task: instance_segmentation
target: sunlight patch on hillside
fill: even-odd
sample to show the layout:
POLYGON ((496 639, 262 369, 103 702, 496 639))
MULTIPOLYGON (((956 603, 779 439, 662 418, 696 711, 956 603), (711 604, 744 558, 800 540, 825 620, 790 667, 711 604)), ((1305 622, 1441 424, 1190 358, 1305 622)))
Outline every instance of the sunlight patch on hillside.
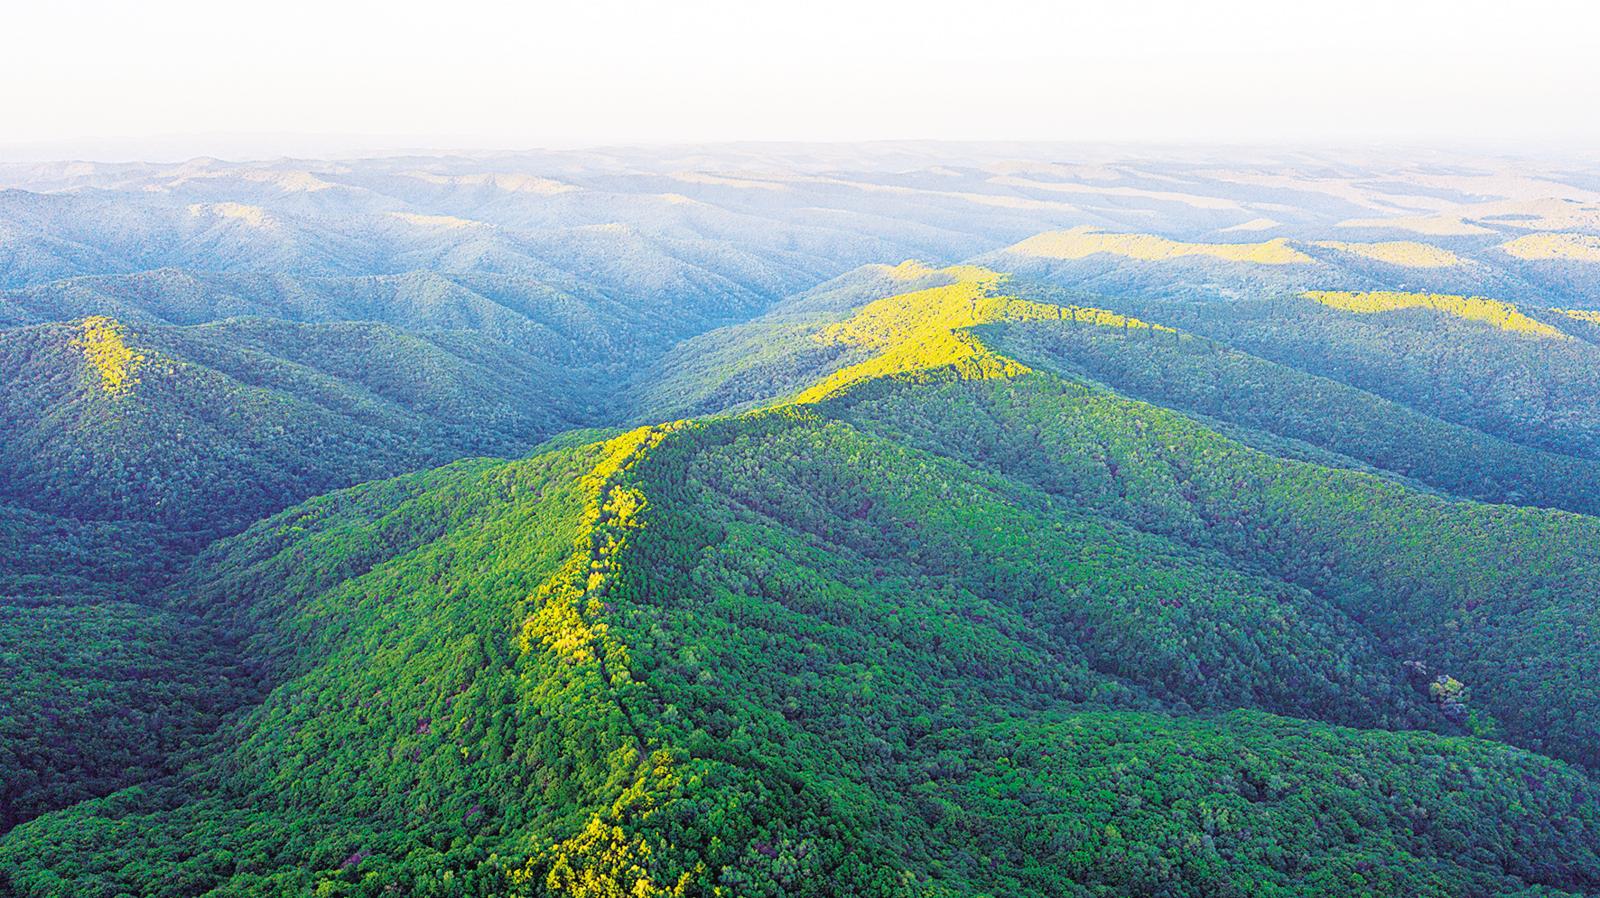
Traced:
POLYGON ((900 281, 914 281, 934 274, 938 271, 916 260, 908 259, 895 266, 883 266, 883 273, 893 279, 900 281))
POLYGON ((483 222, 447 215, 437 215, 403 212, 390 212, 390 216, 413 225, 425 227, 451 229, 461 229, 475 227, 489 227, 483 222))
POLYGON ((1416 241, 1394 241, 1365 243, 1333 241, 1316 241, 1314 245, 1392 265, 1416 268, 1439 268, 1464 266, 1468 264, 1466 260, 1445 249, 1416 241))
POLYGON ((188 213, 194 217, 208 216, 218 218, 241 221, 255 228, 268 228, 276 225, 276 221, 263 207, 233 202, 206 203, 191 204, 187 208, 188 213))
POLYGON ((1565 261, 1600 262, 1600 236, 1569 233, 1530 234, 1499 245, 1502 251, 1516 258, 1533 261, 1565 261))
POLYGON ((203 168, 186 167, 179 168, 177 176, 160 188, 170 190, 180 188, 193 181, 235 178, 257 184, 265 184, 288 193, 313 193, 331 189, 340 186, 323 179, 308 171, 281 171, 270 169, 227 169, 214 171, 203 168))
POLYGON ((1483 297, 1468 297, 1452 295, 1391 292, 1372 292, 1313 291, 1302 294, 1307 298, 1336 309, 1363 314, 1369 314, 1418 308, 1430 310, 1472 321, 1481 322, 1506 331, 1532 336, 1555 339, 1571 339, 1566 334, 1549 325, 1526 316, 1513 304, 1483 297))
POLYGON ((1106 233, 1090 226, 1081 226, 1070 230, 1046 232, 1017 243, 1007 250, 1011 253, 1042 258, 1075 260, 1102 253, 1143 261, 1164 261, 1187 257, 1208 257, 1227 261, 1269 265, 1311 264, 1314 260, 1289 245, 1286 239, 1279 238, 1257 243, 1185 243, 1153 235, 1106 233))
POLYGON ((1575 320, 1600 325, 1600 310, 1594 310, 1559 308, 1553 308, 1549 311, 1564 315, 1575 320))
POLYGON ((279 172, 267 170, 255 170, 242 173, 245 179, 263 183, 267 183, 289 192, 315 192, 331 189, 338 186, 307 171, 297 171, 279 172))
MULTIPOLYGON (((966 329, 982 324, 1045 319, 1074 321, 1127 329, 1151 329, 1168 332, 1173 330, 1101 309, 1072 306, 1057 306, 993 293, 1008 276, 977 266, 951 266, 941 272, 957 279, 957 283, 888 297, 862 306, 851 318, 826 327, 813 338, 822 344, 853 346, 877 351, 873 357, 835 372, 796 397, 799 403, 815 402, 869 379, 893 377, 915 381, 937 380, 951 375, 963 380, 1018 376, 1030 370, 1027 366, 990 350, 966 329)), ((933 271, 917 265, 922 274, 933 271)))
POLYGON ((125 343, 123 326, 114 319, 106 316, 92 316, 82 320, 82 337, 72 344, 83 352, 88 368, 98 379, 98 384, 105 393, 114 397, 124 395, 138 383, 137 371, 146 359, 143 355, 134 351, 125 343))

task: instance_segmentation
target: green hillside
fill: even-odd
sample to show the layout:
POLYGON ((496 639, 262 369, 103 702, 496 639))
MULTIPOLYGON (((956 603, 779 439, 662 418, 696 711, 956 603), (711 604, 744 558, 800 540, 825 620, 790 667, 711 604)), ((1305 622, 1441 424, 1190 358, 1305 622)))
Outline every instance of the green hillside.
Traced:
POLYGON ((201 538, 233 531, 294 501, 346 485, 475 454, 514 454, 594 413, 578 389, 528 396, 557 377, 552 365, 501 345, 459 334, 409 335, 380 324, 338 323, 307 325, 258 318, 187 327, 126 327, 112 319, 94 317, 75 324, 39 325, 0 332, 0 366, 8 381, 0 402, 0 461, 8 471, 0 499, 44 513, 92 521, 140 521, 201 538))
POLYGON ((1126 297, 1107 299, 1116 310, 1160 321, 1261 358, 1364 390, 1433 417, 1537 450, 1593 459, 1600 458, 1600 353, 1583 321, 1530 306, 1521 318, 1561 336, 1496 325, 1438 309, 1403 305, 1364 312, 1335 307, 1300 296, 1221 303, 1162 302, 1126 297))
POLYGON ((1534 448, 1429 414, 1425 396, 1372 385, 1398 398, 1386 398, 1362 388, 1233 349, 1215 339, 1176 334, 1159 338, 1086 324, 1031 322, 994 326, 984 333, 1007 353, 1034 367, 1098 382, 1129 396, 1322 448, 1353 463, 1418 481, 1455 495, 1493 502, 1557 507, 1589 514, 1600 512, 1600 461, 1534 448), (1420 410, 1399 400, 1417 398, 1420 410))
POLYGON ((1167 318, 1017 297, 993 271, 901 269, 866 271, 673 356, 653 402, 697 410, 795 397, 766 409, 642 428, 600 443, 564 440, 518 462, 470 461, 317 497, 214 544, 146 606, 200 622, 247 659, 260 701, 237 705, 208 742, 144 784, 36 817, 0 837, 0 889, 23 895, 886 895, 1580 895, 1600 892, 1600 663, 1588 638, 1600 623, 1600 520, 1560 509, 1561 459, 1524 442, 1500 479, 1451 478, 1452 467, 1503 452, 1483 420, 1449 422, 1361 385, 1277 373, 1288 362, 1185 339, 1167 318), (1368 426, 1332 433, 1294 411, 1311 398, 1368 426), (1353 461, 1335 468, 1262 451, 1289 439, 1353 461), (1232 399, 1269 374, 1278 385, 1265 415, 1232 399), (1185 410, 1261 433, 1258 447, 1229 438, 1185 410), (1470 502, 1473 493, 1525 491, 1526 506, 1470 502), (1453 450, 1425 462, 1411 442, 1453 450))
POLYGON ((0 600, 0 672, 7 685, 0 712, 0 833, 39 814, 175 772, 217 725, 221 715, 254 697, 252 674, 234 646, 190 616, 123 601, 55 597, 45 604, 11 596, 0 600))

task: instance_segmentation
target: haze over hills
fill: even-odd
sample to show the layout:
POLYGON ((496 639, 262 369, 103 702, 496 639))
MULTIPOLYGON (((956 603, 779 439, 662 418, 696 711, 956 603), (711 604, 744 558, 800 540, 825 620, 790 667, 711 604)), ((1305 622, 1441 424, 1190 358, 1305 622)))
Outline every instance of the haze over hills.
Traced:
POLYGON ((227 895, 1600 895, 1600 260, 1600 172, 1579 162, 1252 153, 1135 154, 1023 145, 759 145, 367 160, 0 165, 0 672, 0 895, 227 895))

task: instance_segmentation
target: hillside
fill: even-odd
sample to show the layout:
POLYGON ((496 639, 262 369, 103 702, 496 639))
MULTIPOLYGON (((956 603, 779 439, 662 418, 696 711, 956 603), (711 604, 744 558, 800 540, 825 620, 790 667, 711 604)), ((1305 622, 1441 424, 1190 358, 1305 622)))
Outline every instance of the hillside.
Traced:
POLYGON ((1543 896, 1600 894, 1600 316, 1596 177, 1585 166, 1454 155, 1151 152, 1135 159, 1084 146, 887 144, 737 145, 321 160, 0 164, 0 781, 0 896, 25 896, 901 896, 1543 896))
MULTIPOLYGON (((382 894, 759 895, 1590 894, 1600 889, 1600 805, 1595 805, 1600 668, 1586 637, 1600 622, 1600 519, 1551 508, 1560 478, 1588 476, 1524 441, 1508 480, 1448 479, 1453 465, 1400 452, 1415 441, 1482 462, 1509 444, 1353 384, 1193 336, 1197 319, 1048 302, 979 267, 867 269, 670 356, 660 402, 700 408, 768 403, 769 408, 639 429, 598 444, 571 438, 517 462, 471 461, 321 496, 215 544, 149 605, 193 617, 242 646, 264 698, 234 710, 212 740, 170 775, 22 823, 0 840, 0 884, 22 895, 77 894, 382 894), (1287 412, 1308 396, 1375 423, 1352 434, 1317 432, 1287 412), (1282 385, 1265 417, 1229 400, 1266 375, 1282 385), (1521 508, 1454 498, 1474 491, 1547 490, 1521 508), (1347 461, 1335 467, 1284 456, 1290 440, 1347 461), (1213 417, 1249 431, 1256 446, 1218 433, 1213 417)), ((1492 343, 1493 324, 1444 316, 1433 307, 1394 314, 1492 343)), ((1308 320, 1353 315, 1303 298, 1308 320)))
MULTIPOLYGON (((1144 339, 1115 329, 1048 321, 986 327, 984 336, 1029 366, 1107 385, 1127 395, 1205 418, 1238 438, 1272 452, 1392 475, 1409 483, 1483 501, 1560 508, 1590 514, 1600 513, 1600 462, 1528 446, 1464 424, 1436 418, 1425 394, 1395 391, 1392 384, 1372 381, 1375 393, 1321 373, 1312 373, 1236 349, 1219 340, 1180 332, 1166 339, 1144 339)), ((1211 332, 1233 338, 1238 330, 1211 332)), ((1530 346, 1529 359, 1541 350, 1530 346)))
POLYGON ((1207 305, 1123 297, 1108 300, 1119 310, 1160 320, 1234 349, 1307 373, 1344 383, 1434 417, 1532 449, 1587 459, 1597 459, 1597 360, 1593 334, 1584 321, 1555 310, 1484 300, 1470 309, 1477 315, 1515 315, 1511 327, 1465 315, 1466 309, 1433 309, 1421 304, 1427 297, 1414 294, 1333 294, 1385 298, 1390 307, 1359 311, 1315 301, 1315 294, 1207 305))
POLYGON ((91 316, 80 323, 40 325, 0 332, 0 369, 7 371, 7 388, 0 397, 0 463, 7 468, 3 500, 41 512, 91 521, 139 521, 198 538, 229 532, 301 498, 362 481, 437 464, 462 455, 515 453, 592 415, 577 387, 549 393, 542 406, 525 397, 560 376, 542 360, 466 335, 411 336, 374 323, 306 325, 251 318, 189 327, 126 327, 113 319, 91 316))

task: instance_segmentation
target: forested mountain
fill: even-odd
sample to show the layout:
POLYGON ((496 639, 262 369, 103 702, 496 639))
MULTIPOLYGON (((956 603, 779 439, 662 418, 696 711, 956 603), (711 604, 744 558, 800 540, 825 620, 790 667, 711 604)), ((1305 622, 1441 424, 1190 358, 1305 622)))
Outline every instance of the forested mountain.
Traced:
POLYGON ((61 896, 1169 896, 1232 895, 1549 896, 1600 892, 1600 306, 1584 278, 1593 179, 1557 170, 1531 180, 1483 169, 1367 168, 1283 161, 1014 162, 984 150, 883 146, 855 149, 738 148, 505 158, 0 168, 0 251, 10 253, 0 323, 0 896, 61 896))
POLYGON ((204 325, 126 328, 114 319, 93 316, 78 324, 40 325, 0 332, 0 364, 8 373, 7 389, 0 398, 0 463, 8 469, 4 500, 42 513, 65 514, 84 520, 149 522, 186 535, 228 533, 295 500, 351 484, 475 454, 516 454, 549 435, 596 414, 581 392, 582 380, 538 355, 455 334, 410 335, 381 324, 347 323, 310 325, 261 319, 238 319, 204 325), (120 347, 127 359, 107 362, 94 357, 96 339, 120 347), (537 391, 543 402, 529 403, 523 397, 537 391))

